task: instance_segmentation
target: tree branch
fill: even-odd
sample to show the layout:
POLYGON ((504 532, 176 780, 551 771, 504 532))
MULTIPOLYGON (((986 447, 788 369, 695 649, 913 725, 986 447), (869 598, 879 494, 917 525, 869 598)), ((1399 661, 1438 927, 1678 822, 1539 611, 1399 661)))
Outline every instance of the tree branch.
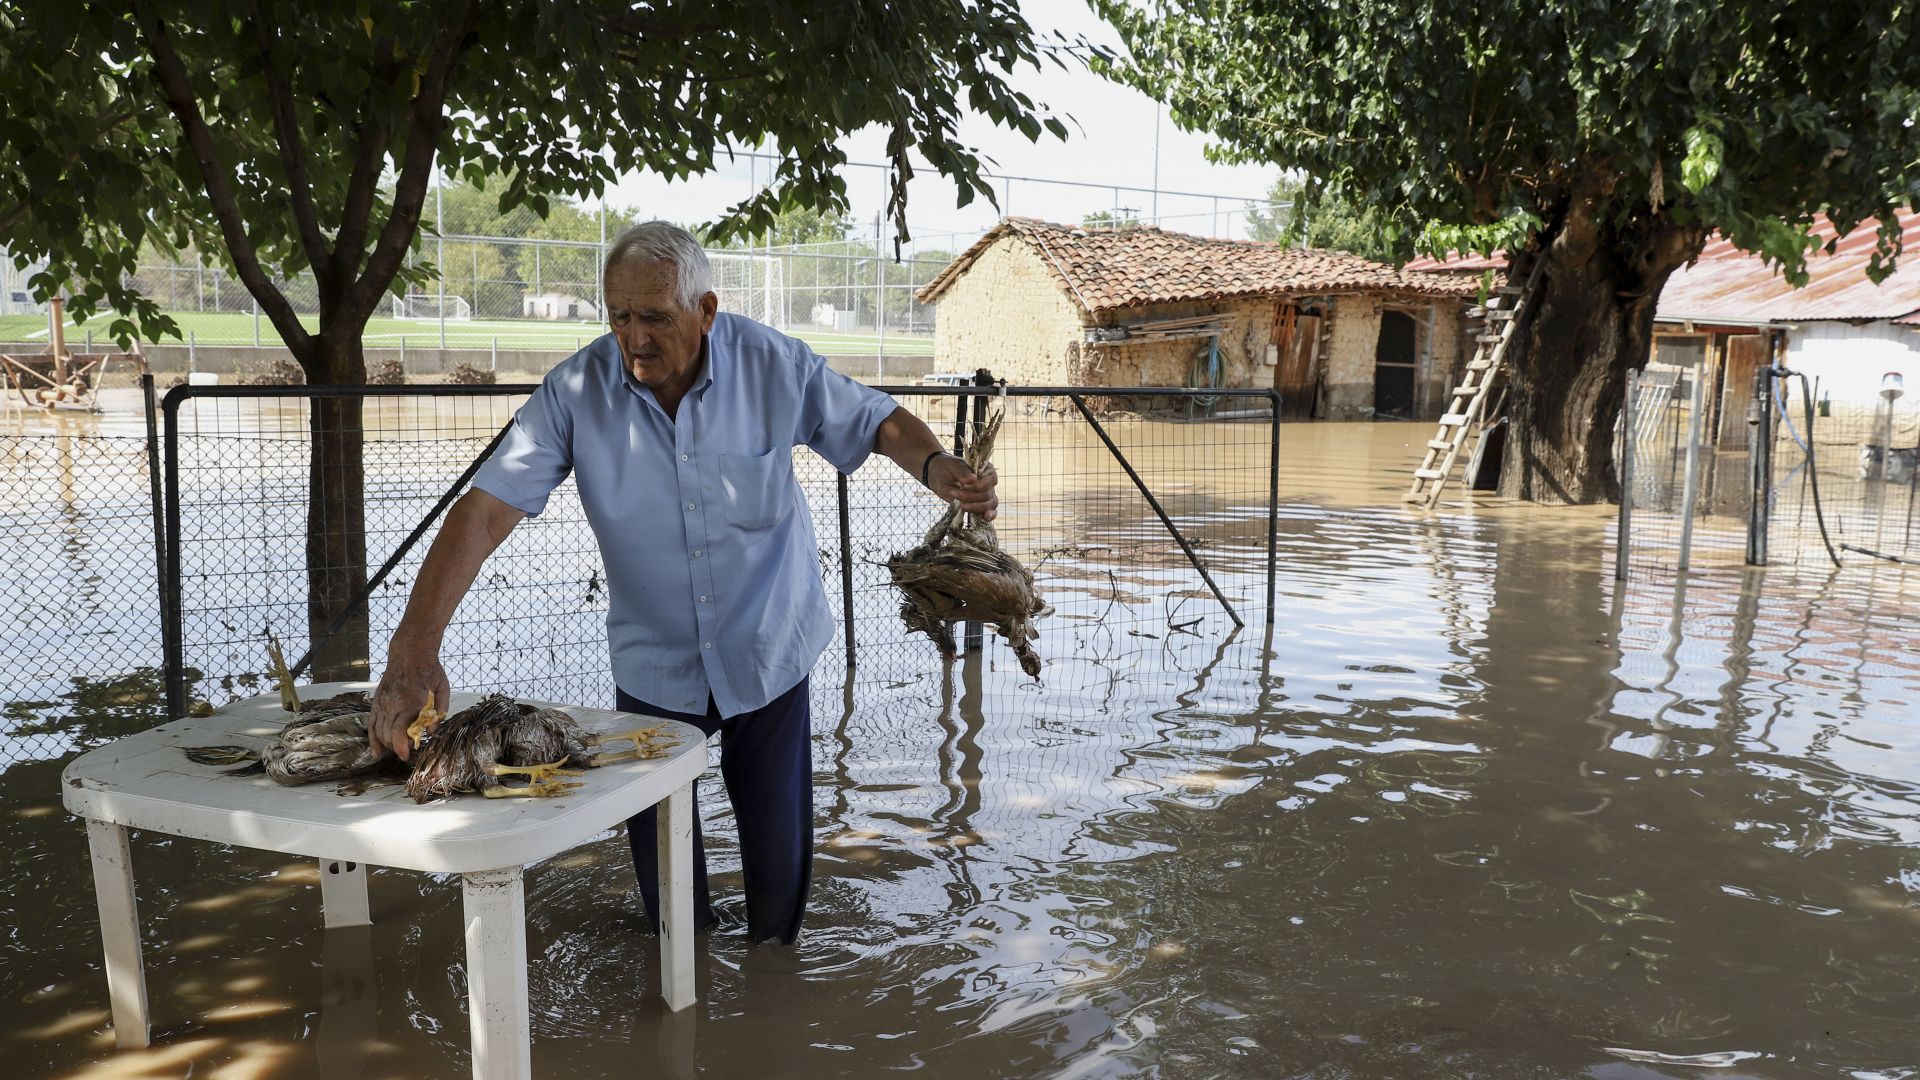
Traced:
POLYGON ((312 186, 307 167, 307 154, 295 114, 291 91, 274 55, 273 36, 264 13, 256 0, 251 6, 271 112, 277 133, 282 165, 287 175, 290 200, 302 242, 320 289, 325 292, 332 272, 331 255, 314 208, 312 186))
POLYGON ((468 1, 437 37, 413 102, 406 143, 390 212, 364 270, 352 286, 345 305, 347 316, 363 324, 398 270, 416 232, 438 147, 438 140, 447 123, 443 108, 454 64, 459 57, 473 17, 472 0, 468 1))
POLYGON ((146 2, 135 2, 136 17, 156 61, 156 74, 164 97, 181 126, 198 165, 217 220, 237 274, 296 355, 308 349, 311 339, 284 295, 276 289, 261 268, 226 173, 219 160, 209 128, 201 114, 183 63, 163 23, 146 2))
POLYGON ((383 36, 374 40, 373 51, 376 62, 362 101, 364 121, 359 127, 358 149, 349 179, 332 260, 335 288, 326 294, 323 311, 330 307, 341 289, 351 285, 362 264, 372 208, 386 155, 388 132, 376 103, 380 95, 375 91, 393 81, 401 68, 390 39, 383 36))

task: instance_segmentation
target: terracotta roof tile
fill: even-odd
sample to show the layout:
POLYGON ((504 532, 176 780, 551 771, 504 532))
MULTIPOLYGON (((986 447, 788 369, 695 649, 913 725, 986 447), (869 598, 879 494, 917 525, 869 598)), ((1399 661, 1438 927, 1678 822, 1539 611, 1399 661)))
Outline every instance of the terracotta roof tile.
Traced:
POLYGON ((1068 295, 1088 313, 1145 305, 1283 294, 1301 295, 1361 291, 1382 291, 1416 295, 1469 297, 1477 294, 1477 283, 1453 275, 1410 272, 1347 253, 1300 249, 1280 244, 1213 239, 1144 227, 1092 231, 1028 218, 1010 217, 1002 220, 937 275, 916 297, 924 304, 937 300, 991 244, 1010 234, 1030 244, 1068 295))

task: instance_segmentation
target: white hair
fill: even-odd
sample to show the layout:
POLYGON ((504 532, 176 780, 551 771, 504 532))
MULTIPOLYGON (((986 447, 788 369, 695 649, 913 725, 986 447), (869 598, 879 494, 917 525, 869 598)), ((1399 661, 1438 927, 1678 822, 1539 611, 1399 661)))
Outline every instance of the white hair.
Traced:
POLYGON ((629 226, 618 234, 608 250, 603 269, 603 278, 618 264, 631 261, 664 261, 673 265, 676 272, 676 298, 684 309, 695 309, 704 295, 711 291, 711 271, 708 259, 698 240, 684 228, 666 221, 654 220, 629 226))

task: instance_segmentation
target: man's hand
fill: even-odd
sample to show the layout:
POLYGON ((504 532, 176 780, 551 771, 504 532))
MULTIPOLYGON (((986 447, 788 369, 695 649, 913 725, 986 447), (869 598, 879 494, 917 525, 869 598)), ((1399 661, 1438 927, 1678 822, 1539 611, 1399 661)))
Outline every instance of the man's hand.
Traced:
POLYGON ((404 761, 409 760, 411 748, 406 731, 432 693, 436 707, 450 712, 450 686, 435 649, 407 644, 397 635, 390 646, 387 666, 373 698, 373 707, 369 728, 369 748, 376 756, 383 756, 390 751, 404 761))
POLYGON ((949 454, 943 454, 928 463, 927 484, 936 496, 947 502, 958 501, 961 509, 990 521, 997 516, 997 472, 990 463, 983 474, 975 474, 962 458, 949 454))

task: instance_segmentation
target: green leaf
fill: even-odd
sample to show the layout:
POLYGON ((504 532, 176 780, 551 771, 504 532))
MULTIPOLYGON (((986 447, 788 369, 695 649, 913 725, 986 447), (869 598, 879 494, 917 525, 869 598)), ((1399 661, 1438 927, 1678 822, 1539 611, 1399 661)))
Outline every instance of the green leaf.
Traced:
POLYGON ((1682 161, 1682 184, 1687 190, 1696 194, 1700 193, 1720 175, 1725 159, 1725 146, 1719 135, 1709 126, 1697 125, 1687 129, 1684 135, 1685 155, 1682 161))

